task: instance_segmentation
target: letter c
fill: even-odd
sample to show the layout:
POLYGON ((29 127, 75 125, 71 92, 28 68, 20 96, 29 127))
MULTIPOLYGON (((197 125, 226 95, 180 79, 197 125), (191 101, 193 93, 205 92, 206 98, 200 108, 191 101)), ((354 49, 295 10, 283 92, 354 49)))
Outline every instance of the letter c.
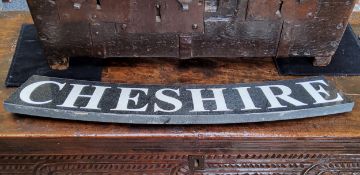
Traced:
POLYGON ((37 105, 41 105, 46 104, 52 102, 52 100, 51 100, 40 102, 35 101, 31 100, 31 95, 35 89, 43 85, 48 84, 54 84, 58 86, 60 91, 63 87, 64 87, 66 83, 62 84, 54 81, 41 81, 29 85, 24 88, 20 93, 20 99, 25 102, 31 104, 37 105))

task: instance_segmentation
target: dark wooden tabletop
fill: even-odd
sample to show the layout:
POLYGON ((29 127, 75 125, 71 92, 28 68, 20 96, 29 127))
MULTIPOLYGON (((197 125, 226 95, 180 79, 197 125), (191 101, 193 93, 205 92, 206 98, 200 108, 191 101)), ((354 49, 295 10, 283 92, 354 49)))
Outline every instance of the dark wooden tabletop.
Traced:
MULTIPOLYGON (((344 114, 289 121, 247 124, 217 125, 196 125, 192 126, 178 125, 173 126, 109 124, 69 121, 37 118, 12 114, 5 111, 1 104, 0 109, 0 174, 140 174, 190 174, 320 174, 359 174, 360 168, 360 77, 326 77, 353 100, 356 104, 353 112, 344 114)), ((126 59, 110 60, 108 67, 103 70, 102 82, 110 82, 144 84, 215 84, 257 82, 261 81, 297 78, 288 76, 279 76, 271 59, 267 58, 259 59, 208 59, 179 61, 174 59, 137 59, 126 59)), ((0 100, 3 101, 16 89, 4 87, 4 83, 15 48, 21 24, 32 22, 30 15, 25 12, 0 12, 0 100)), ((351 21, 355 30, 360 31, 359 15, 354 15, 351 21)))
MULTIPOLYGON (((146 138, 150 139, 161 138, 205 138, 210 139, 219 137, 230 138, 271 138, 275 137, 288 138, 360 138, 360 77, 326 77, 331 81, 341 90, 355 101, 356 105, 352 113, 307 119, 253 124, 177 126, 164 126, 154 125, 150 126, 138 125, 105 124, 97 123, 78 122, 36 118, 11 114, 5 111, 1 104, 0 109, 0 138, 116 138, 146 138)), ((120 59, 115 61, 103 71, 103 82, 111 82, 144 84, 148 83, 153 84, 215 84, 257 82, 267 80, 277 80, 295 78, 288 76, 279 76, 270 57, 262 59, 207 59, 188 61, 183 61, 168 59, 120 59)), ((17 39, 21 24, 32 22, 30 15, 26 12, 0 12, 0 100, 3 101, 16 89, 4 87, 4 82, 15 48, 17 39)), ((355 30, 359 31, 358 15, 354 15, 352 20, 355 30)))

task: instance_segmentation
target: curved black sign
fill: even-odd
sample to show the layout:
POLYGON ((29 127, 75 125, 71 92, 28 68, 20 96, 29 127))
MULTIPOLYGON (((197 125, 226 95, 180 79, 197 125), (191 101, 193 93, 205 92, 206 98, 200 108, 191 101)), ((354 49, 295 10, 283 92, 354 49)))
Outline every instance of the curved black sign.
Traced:
POLYGON ((41 76, 33 76, 16 91, 9 99, 4 102, 5 107, 9 112, 45 117, 75 120, 105 122, 144 124, 217 124, 259 122, 305 118, 340 113, 352 111, 354 103, 338 91, 323 77, 316 77, 292 80, 255 83, 249 84, 205 85, 168 86, 158 85, 141 85, 115 84, 54 78, 41 76))

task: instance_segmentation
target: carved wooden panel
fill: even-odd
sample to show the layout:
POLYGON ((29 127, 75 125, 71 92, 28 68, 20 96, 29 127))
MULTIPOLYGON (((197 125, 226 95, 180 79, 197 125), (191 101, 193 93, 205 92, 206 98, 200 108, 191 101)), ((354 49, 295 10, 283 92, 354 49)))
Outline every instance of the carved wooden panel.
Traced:
POLYGON ((204 160, 204 167, 196 170, 192 169, 190 163, 188 153, 147 153, 135 154, 115 154, 93 155, 0 155, 0 173, 38 174, 36 175, 55 174, 59 175, 72 174, 122 174, 120 175, 128 174, 185 175, 189 174, 202 175, 211 175, 260 174, 341 174, 358 175, 360 172, 360 154, 337 154, 333 155, 329 154, 313 153, 288 153, 284 154, 278 153, 266 153, 244 154, 231 153, 227 154, 217 153, 209 153, 203 154, 204 160))

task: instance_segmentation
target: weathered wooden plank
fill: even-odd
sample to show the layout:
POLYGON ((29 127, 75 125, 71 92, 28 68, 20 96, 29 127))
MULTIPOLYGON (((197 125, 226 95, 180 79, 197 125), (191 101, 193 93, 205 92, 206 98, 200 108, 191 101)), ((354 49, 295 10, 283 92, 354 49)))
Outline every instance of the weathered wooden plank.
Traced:
POLYGON ((179 37, 175 34, 133 34, 124 32, 121 25, 116 25, 113 23, 100 23, 92 25, 91 24, 93 47, 93 55, 103 58, 110 57, 178 57, 179 37), (113 33, 110 36, 109 33, 113 33))
POLYGON ((335 52, 348 23, 348 18, 352 11, 355 1, 349 0, 348 1, 332 0, 307 1, 299 2, 294 0, 291 0, 284 2, 284 9, 282 14, 284 21, 282 36, 280 40, 278 55, 286 57, 289 56, 304 56, 327 57, 331 57, 335 52))
POLYGON ((128 27, 127 32, 132 33, 202 33, 204 30, 203 22, 204 18, 204 5, 203 0, 192 0, 187 11, 182 10, 181 4, 176 0, 150 0, 145 3, 141 0, 132 0, 130 8, 130 19, 128 27))
POLYGON ((28 1, 29 8, 32 13, 33 21, 37 27, 39 39, 43 42, 44 52, 48 57, 48 61, 51 67, 55 69, 60 69, 68 67, 67 66, 66 60, 67 59, 63 60, 64 54, 53 49, 56 48, 59 43, 57 41, 58 34, 56 31, 60 26, 60 21, 58 9, 55 1, 31 0, 33 1, 28 1), (65 65, 63 66, 57 66, 59 65, 65 65))
POLYGON ((283 1, 281 0, 249 0, 248 3, 248 8, 247 13, 246 20, 275 20, 281 18, 281 14, 283 3, 283 1))
POLYGON ((97 18, 93 15, 95 15, 97 5, 96 0, 89 0, 85 1, 81 0, 62 0, 60 1, 56 1, 56 5, 58 10, 58 16, 59 16, 62 23, 67 23, 86 22, 91 21, 94 17, 97 18))
POLYGON ((281 23, 280 21, 250 21, 233 23, 228 21, 218 21, 206 21, 206 34, 202 35, 194 36, 193 41, 193 56, 198 57, 270 57, 276 54, 279 35, 280 35, 281 23))

